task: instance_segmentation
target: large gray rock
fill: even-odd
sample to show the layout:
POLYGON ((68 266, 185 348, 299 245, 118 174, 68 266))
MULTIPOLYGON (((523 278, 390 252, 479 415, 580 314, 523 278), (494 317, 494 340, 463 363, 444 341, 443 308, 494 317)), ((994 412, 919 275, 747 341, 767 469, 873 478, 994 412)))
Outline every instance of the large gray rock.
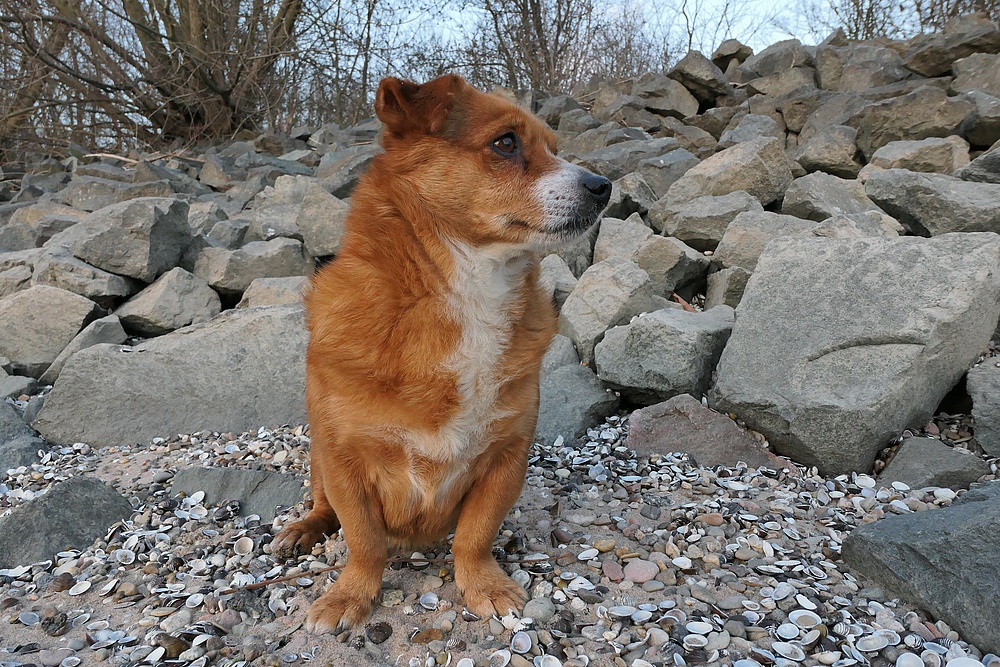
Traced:
POLYGON ((909 49, 903 56, 905 67, 925 77, 935 77, 948 73, 952 68, 956 60, 967 57, 977 52, 988 53, 997 53, 1000 49, 1000 34, 995 25, 988 21, 970 30, 951 31, 921 35, 911 40, 909 49))
POLYGON ((171 482, 171 494, 185 493, 189 495, 202 490, 205 494, 205 503, 218 506, 227 501, 240 501, 239 516, 247 516, 253 514, 259 515, 264 523, 274 520, 277 506, 288 507, 302 502, 305 489, 303 477, 281 473, 233 468, 189 467, 180 468, 171 482))
POLYGON ((992 147, 955 173, 955 176, 964 180, 976 182, 1000 184, 1000 143, 992 147))
POLYGON ((747 92, 773 97, 780 97, 792 92, 815 87, 816 83, 816 71, 810 67, 793 67, 793 68, 762 77, 755 78, 747 83, 747 92))
POLYGON ((294 276, 292 277, 270 278, 258 278, 253 280, 236 307, 241 308, 264 306, 301 304, 309 283, 309 278, 302 276, 294 276))
POLYGON ((1000 236, 993 234, 954 234, 935 238, 781 239, 773 241, 761 257, 736 313, 736 325, 718 366, 718 379, 712 395, 719 410, 734 413, 768 438, 777 451, 829 475, 871 469, 877 452, 903 429, 926 423, 940 402, 986 346, 1000 316, 1000 236))
MULTIPOLYGON (((35 436, 34 430, 29 427, 11 405, 0 399, 0 446, 17 438, 35 436)), ((0 471, 6 470, 0 467, 0 471)))
POLYGON ((708 274, 704 308, 709 309, 722 305, 726 305, 736 309, 741 300, 751 273, 739 267, 730 267, 708 274))
POLYGON ((131 516, 133 508, 123 496, 100 480, 83 476, 78 476, 55 485, 47 493, 13 509, 8 516, 0 518, 0 568, 11 568, 50 559, 59 551, 88 548, 96 539, 103 537, 112 525, 131 516))
POLYGON ((830 174, 816 172, 794 180, 787 189, 782 203, 781 212, 809 220, 822 221, 834 215, 847 215, 872 211, 881 212, 867 196, 864 184, 855 180, 846 180, 830 174))
POLYGON ((700 251, 715 250, 729 225, 738 214, 749 211, 763 212, 763 208, 757 199, 742 190, 723 195, 699 197, 679 204, 670 203, 666 198, 659 201, 649 211, 649 221, 652 226, 666 235, 672 236, 700 251))
POLYGON ((189 325, 208 321, 221 312, 220 296, 202 279, 178 267, 164 274, 148 287, 120 307, 115 313, 125 328, 143 336, 158 336, 189 325))
POLYGON ((311 275, 314 269, 314 262, 303 254, 303 244, 297 240, 283 237, 264 241, 253 241, 234 251, 209 246, 201 249, 194 259, 191 272, 207 281, 210 286, 225 296, 241 295, 255 278, 301 276, 311 275))
POLYGON ((718 141, 718 148, 722 150, 740 143, 764 137, 773 137, 783 140, 785 135, 783 126, 771 117, 763 114, 745 114, 732 127, 723 132, 718 141))
POLYGON ((9 469, 25 466, 29 466, 39 461, 38 451, 47 448, 43 440, 32 435, 22 435, 5 442, 2 436, 0 436, 0 476, 9 469))
POLYGON ((1000 96, 995 96, 979 91, 971 91, 963 96, 974 105, 974 111, 967 119, 962 128, 963 134, 970 143, 977 146, 990 146, 1000 139, 1000 96))
POLYGON ((65 362, 74 354, 85 348, 100 344, 122 345, 128 337, 117 316, 110 315, 95 320, 89 324, 67 344, 38 380, 45 384, 54 384, 65 362))
POLYGON ((652 236, 634 253, 632 260, 650 276, 652 294, 668 298, 676 291, 691 289, 696 293, 712 263, 708 257, 677 239, 659 236, 652 236))
POLYGON ((817 75, 819 86, 827 90, 845 92, 853 91, 862 92, 904 80, 910 76, 897 52, 888 47, 865 44, 853 44, 845 47, 833 46, 821 46, 817 48, 816 57, 817 75))
POLYGON ((33 425, 50 441, 58 443, 87 442, 93 445, 149 442, 153 437, 204 430, 241 432, 264 425, 304 423, 304 361, 307 338, 300 306, 280 306, 228 311, 206 324, 193 326, 145 342, 125 352, 117 345, 95 345, 71 356, 33 425))
POLYGON ((621 142, 580 154, 566 154, 566 158, 594 172, 613 180, 620 178, 628 173, 635 171, 643 160, 664 155, 680 148, 679 142, 671 138, 662 138, 658 139, 639 139, 621 142))
POLYGON ((268 187, 255 198, 251 225, 247 237, 248 241, 267 240, 280 236, 302 240, 307 254, 314 257, 334 255, 339 248, 345 229, 345 223, 349 206, 329 193, 317 179, 305 176, 280 176, 272 187, 268 187))
POLYGON ((662 116, 670 116, 678 118, 683 118, 697 114, 699 106, 698 100, 679 82, 665 76, 655 76, 648 79, 638 81, 633 88, 631 94, 641 99, 645 109, 662 116))
POLYGON ((968 143, 960 137, 952 136, 945 138, 931 138, 915 141, 903 141, 891 142, 879 149, 873 154, 870 164, 885 169, 905 169, 911 171, 951 174, 968 164, 970 160, 968 143))
POLYGON ((1000 367, 994 358, 988 358, 979 365, 970 369, 967 376, 967 388, 973 401, 972 413, 975 419, 975 438, 983 449, 991 456, 1000 456, 1000 367))
POLYGON ((606 217, 601 220, 598 236, 595 242, 593 259, 594 263, 599 263, 613 256, 629 260, 633 259, 634 255, 653 234, 653 230, 644 224, 637 214, 625 220, 606 217))
POLYGON ((783 141, 772 136, 743 142, 716 154, 690 169, 670 187, 666 196, 671 203, 683 203, 699 197, 724 195, 737 191, 745 191, 759 200, 762 205, 766 205, 781 197, 792 180, 790 164, 784 150, 783 141))
POLYGON ((595 349, 595 361, 599 378, 631 401, 645 405, 656 403, 680 394, 703 395, 710 385, 712 374, 733 327, 733 310, 726 305, 703 312, 691 312, 669 308, 648 313, 623 326, 610 329, 595 349))
POLYGON ((545 378, 554 370, 563 366, 570 365, 579 365, 579 357, 571 340, 567 337, 557 333, 553 338, 542 360, 541 367, 541 377, 545 378))
POLYGON ((833 125, 825 128, 799 145, 794 154, 794 158, 802 168, 809 172, 823 171, 844 178, 855 178, 863 166, 859 158, 859 152, 856 141, 857 137, 857 129, 842 125, 833 125))
POLYGON ((54 238, 68 244, 74 256, 93 266, 112 273, 131 277, 149 283, 166 271, 176 266, 190 241, 190 229, 187 223, 188 204, 183 200, 170 198, 140 198, 116 204, 93 212, 83 220, 54 238))
POLYGON ((915 234, 934 236, 951 232, 978 232, 987 231, 1000 232, 1000 185, 965 181, 945 175, 921 173, 898 169, 872 171, 865 184, 866 193, 878 206, 901 222, 915 234))
POLYGON ((538 420, 534 440, 544 444, 551 444, 560 436, 569 444, 586 434, 587 429, 596 426, 606 417, 614 413, 619 403, 618 397, 612 392, 604 388, 592 370, 582 365, 563 365, 550 372, 541 382, 538 420))
POLYGON ((953 66, 955 77, 951 85, 952 91, 956 93, 969 92, 975 90, 982 91, 994 95, 1000 95, 1000 55, 984 53, 976 53, 957 61, 953 66))
POLYGON ((15 373, 38 378, 84 326, 97 316, 99 309, 95 303, 85 298, 67 291, 52 287, 39 285, 15 293, 0 300, 0 356, 10 358, 15 373))
POLYGON ((681 83, 686 88, 701 102, 711 102, 720 96, 733 95, 733 88, 723 73, 714 63, 699 52, 691 50, 667 73, 668 77, 681 83))
POLYGON ((140 183, 128 183, 92 176, 81 176, 73 179, 70 183, 60 194, 61 199, 75 208, 89 212, 134 199, 149 197, 159 198, 173 196, 175 192, 168 181, 156 181, 140 183))
POLYGON ((901 482, 913 489, 932 487, 939 487, 955 489, 965 489, 985 475, 990 474, 990 467, 983 459, 967 450, 951 447, 936 439, 923 437, 909 437, 904 439, 895 455, 878 477, 878 482, 884 486, 890 486, 894 482, 901 482))
POLYGON ((73 256, 68 249, 57 244, 51 244, 40 251, 33 263, 32 285, 46 285, 69 291, 92 300, 104 308, 112 308, 123 299, 139 291, 142 285, 140 281, 99 269, 73 256))
POLYGON ((739 68, 740 78, 745 81, 760 77, 764 77, 795 68, 813 65, 813 59, 808 49, 801 44, 796 38, 777 42, 770 45, 760 52, 749 57, 739 68))
POLYGON ((1000 626, 996 621, 1000 616, 1000 579, 995 575, 1000 568, 1000 482, 993 481, 969 491, 949 507, 930 511, 890 517, 856 528, 843 543, 843 559, 850 568, 878 586, 941 619, 984 653, 989 652, 1000 653, 1000 626))
POLYGON ((652 295, 652 285, 649 275, 632 261, 616 257, 611 257, 588 268, 580 278, 576 286, 563 305, 559 318, 559 332, 573 340, 582 361, 589 364, 593 358, 594 347, 603 337, 606 329, 625 323, 632 317, 649 309, 652 295))
POLYGON ((644 159, 638 163, 637 172, 651 189, 654 195, 654 200, 664 196, 671 185, 681 177, 691 168, 699 164, 700 160, 687 149, 680 148, 656 157, 644 159))
POLYGON ((738 267, 752 273, 755 269, 758 259, 768 243, 777 238, 809 232, 817 227, 817 223, 789 215, 764 211, 739 213, 726 230, 713 256, 714 263, 723 268, 738 267))

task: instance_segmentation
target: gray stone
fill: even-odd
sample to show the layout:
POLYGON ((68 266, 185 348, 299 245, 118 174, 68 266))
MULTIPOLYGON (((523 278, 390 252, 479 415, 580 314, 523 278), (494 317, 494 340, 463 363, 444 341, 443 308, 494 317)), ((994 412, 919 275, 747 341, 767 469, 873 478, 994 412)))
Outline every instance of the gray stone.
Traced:
POLYGON ((539 286, 549 294, 558 308, 561 308, 576 285, 578 280, 560 256, 555 254, 551 254, 544 257, 540 263, 539 286))
MULTIPOLYGON (((243 217, 237 217, 216 222, 203 236, 209 245, 230 250, 235 250, 242 246, 250 226, 251 220, 243 217)), ((200 237, 196 242, 201 241, 200 237)))
POLYGON ((1000 579, 996 576, 1000 563, 1000 482, 990 482, 967 492, 951 506, 932 511, 893 516, 859 527, 850 534, 843 544, 843 559, 850 568, 881 588, 940 619, 983 652, 1000 652, 1000 626, 995 622, 1000 616, 1000 579))
POLYGON ((951 90, 956 94, 977 90, 993 95, 1000 95, 1000 55, 984 53, 973 53, 967 57, 956 61, 953 66, 955 77, 951 85, 951 90))
POLYGON ((5 270, 0 270, 0 298, 28 288, 31 284, 32 268, 26 265, 18 265, 5 270))
POLYGON ((644 159, 660 156, 679 148, 678 142, 670 137, 661 139, 624 141, 588 152, 574 155, 566 154, 566 158, 594 172, 613 180, 620 178, 626 174, 635 171, 644 159))
POLYGON ((758 114, 746 114, 739 119, 732 128, 723 132, 718 141, 718 149, 722 150, 743 142, 766 137, 773 137, 784 140, 784 128, 770 116, 758 114))
POLYGON ((1000 231, 1000 185, 989 183, 977 183, 937 174, 918 173, 899 169, 873 171, 865 183, 866 193, 878 206, 901 222, 915 234, 934 236, 952 232, 1000 231))
MULTIPOLYGON (((0 399, 0 446, 17 438, 34 436, 35 432, 21 417, 10 404, 0 399)), ((0 468, 0 470, 5 470, 5 468, 0 468)))
POLYGON ((236 307, 241 308, 278 305, 288 305, 301 304, 304 293, 309 284, 309 279, 304 276, 291 276, 293 277, 259 278, 254 279, 243 294, 242 298, 236 307))
POLYGON ((975 182, 1000 184, 1000 152, 998 143, 972 161, 966 166, 955 172, 955 176, 963 180, 975 182))
POLYGON ((141 159, 136 166, 132 176, 132 183, 144 183, 154 181, 167 181, 174 192, 196 196, 206 195, 212 192, 211 188, 179 170, 170 168, 156 163, 152 163, 141 159))
POLYGON ((604 388, 592 370, 582 365, 564 365, 552 371, 541 381, 538 421, 534 438, 536 442, 551 444, 560 436, 568 443, 573 443, 586 433, 587 429, 596 426, 605 418, 616 411, 620 400, 614 393, 604 388))
POLYGON ((345 229, 345 223, 349 206, 326 191, 317 179, 305 176, 280 176, 273 187, 267 188, 255 197, 251 224, 247 237, 249 241, 267 240, 277 237, 289 237, 303 241, 306 253, 314 257, 335 255, 339 248, 345 229))
POLYGON ((799 146, 794 153, 794 158, 802 168, 809 172, 821 171, 845 178, 856 178, 863 165, 859 158, 860 154, 856 144, 857 130, 846 126, 838 125, 828 127, 799 146))
POLYGON ((911 40, 910 47, 903 56, 905 66, 912 71, 926 77, 933 77, 947 74, 952 68, 955 61, 978 52, 987 53, 997 53, 1000 49, 1000 34, 995 25, 982 25, 968 31, 937 33, 921 35, 911 40))
POLYGON ((554 370, 563 366, 570 365, 579 365, 580 361, 572 342, 569 338, 560 334, 556 334, 553 338, 542 360, 541 367, 541 377, 546 377, 554 370))
POLYGON ((218 223, 227 220, 228 216, 224 209, 215 201, 196 201, 189 204, 187 221, 192 237, 207 233, 218 223))
POLYGON ((114 523, 132 516, 132 507, 122 495, 100 480, 81 475, 55 485, 45 494, 14 508, 9 515, 0 518, 0 567, 11 568, 53 558, 57 552, 69 549, 84 549, 103 536, 114 523))
POLYGON ((354 146, 337 151, 325 154, 316 170, 316 177, 323 181, 323 187, 339 200, 350 196, 361 175, 366 171, 371 162, 381 150, 377 143, 371 143, 354 146))
POLYGON ((776 450, 807 466, 817 466, 823 475, 870 470, 878 451, 903 429, 925 424, 943 398, 985 348, 1000 316, 1000 237, 994 234, 953 234, 935 238, 781 239, 773 241, 762 256, 736 313, 736 324, 719 364, 713 396, 717 410, 735 413, 751 428, 765 435, 776 450))
POLYGON ((815 87, 816 83, 816 73, 814 69, 809 67, 793 67, 793 68, 762 77, 755 78, 749 81, 746 87, 748 92, 773 97, 779 97, 804 88, 815 87))
POLYGON ((650 78, 637 82, 631 92, 632 96, 640 98, 645 109, 661 116, 671 116, 677 118, 683 118, 697 114, 699 106, 698 100, 679 82, 666 76, 657 75, 650 78))
POLYGON ((624 259, 631 260, 646 241, 653 235, 653 231, 641 221, 637 214, 626 220, 622 220, 606 217, 601 220, 599 232, 594 247, 593 262, 598 263, 613 256, 624 259))
POLYGON ((9 225, 21 224, 27 229, 32 241, 31 247, 41 247, 54 235, 72 226, 86 217, 86 212, 52 201, 45 200, 17 210, 11 215, 9 225))
POLYGON ((824 220, 812 229, 802 232, 797 236, 810 236, 822 238, 854 238, 875 237, 894 238, 905 234, 905 230, 901 224, 889 215, 877 210, 856 213, 834 215, 824 220))
POLYGON ((686 55, 672 67, 666 75, 670 78, 678 81, 686 88, 701 102, 713 102, 718 96, 730 96, 735 92, 723 73, 714 63, 699 52, 691 49, 686 55))
POLYGON ((245 170, 235 168, 231 160, 226 159, 214 154, 209 154, 204 157, 204 162, 198 176, 199 181, 217 191, 229 190, 235 183, 245 180, 247 175, 245 170))
POLYGON ((38 378, 83 327, 98 315, 98 306, 91 301, 73 293, 53 287, 37 285, 0 299, 0 355, 10 359, 15 373, 38 378))
POLYGON ((558 255, 570 269, 574 276, 580 277, 591 264, 593 249, 598 229, 596 225, 586 233, 572 241, 562 243, 550 250, 550 254, 558 255))
POLYGON ((61 199, 74 208, 89 212, 134 199, 147 197, 162 198, 171 197, 176 193, 167 181, 156 181, 141 183, 128 183, 90 176, 82 176, 73 179, 70 183, 60 194, 61 199))
POLYGON ((992 456, 1000 456, 1000 366, 995 358, 987 358, 979 365, 970 369, 967 376, 967 388, 973 403, 972 413, 975 420, 975 438, 986 453, 992 456))
POLYGON ((166 272, 152 284, 120 307, 116 313, 125 329, 144 336, 157 336, 190 325, 209 321, 221 312, 221 302, 217 293, 202 279, 178 267, 166 272))
POLYGON ((233 468, 219 468, 186 466, 178 470, 172 481, 171 494, 185 493, 189 495, 197 491, 204 491, 206 504, 220 505, 227 501, 237 500, 240 504, 239 516, 259 515, 264 522, 273 522, 276 506, 289 507, 302 502, 304 494, 304 477, 274 472, 233 468))
POLYGON ((959 136, 952 136, 945 138, 931 138, 914 141, 903 141, 891 142, 880 148, 872 155, 870 165, 886 169, 904 169, 916 172, 929 172, 950 174, 970 163, 969 144, 959 136))
POLYGON ((791 466, 766 450, 729 418, 703 406, 698 399, 683 393, 664 402, 637 410, 629 418, 629 433, 625 445, 641 456, 679 452, 686 454, 698 465, 705 466, 723 465, 736 467, 741 461, 754 468, 766 467, 779 470, 791 466))
POLYGON ((709 309, 722 305, 726 305, 736 309, 741 300, 751 273, 739 267, 728 267, 708 275, 704 308, 709 309))
POLYGON ((569 111, 583 108, 576 100, 567 95, 555 95, 546 99, 538 110, 537 115, 545 121, 552 129, 558 128, 562 116, 569 111))
POLYGON ((978 456, 966 450, 948 446, 939 440, 933 438, 917 437, 904 438, 895 455, 878 477, 878 482, 884 486, 890 486, 894 482, 901 482, 913 489, 936 487, 959 489, 965 489, 985 475, 990 474, 990 467, 978 456))
POLYGON ((46 449, 46 443, 42 439, 29 435, 22 435, 7 441, 0 437, 0 474, 8 470, 8 469, 31 465, 39 461, 38 451, 46 449))
POLYGON ((712 374, 732 329, 734 318, 732 309, 726 305, 703 312, 693 312, 671 309, 658 310, 641 316, 628 324, 610 329, 595 349, 595 361, 599 378, 631 401, 644 405, 656 403, 680 394, 704 395, 710 385, 712 374))
POLYGON ((780 112, 787 130, 796 134, 802 131, 807 119, 822 106, 825 100, 830 97, 830 93, 819 90, 812 86, 806 86, 792 91, 778 98, 775 102, 776 109, 780 112))
POLYGON ((535 622, 544 626, 554 615, 556 610, 554 604, 550 598, 543 597, 541 598, 535 598, 530 600, 526 603, 522 612, 522 616, 533 618, 535 622))
POLYGON ((128 337, 117 316, 110 315, 95 320, 88 325, 67 344, 39 379, 44 384, 54 384, 62 368, 70 357, 81 350, 99 344, 122 345, 128 337))
POLYGON ((760 52, 749 57, 739 68, 743 81, 748 81, 754 78, 763 77, 789 70, 796 67, 812 66, 813 60, 808 50, 796 38, 777 42, 769 46, 760 52))
POLYGON ((735 39, 727 39, 722 42, 712 54, 711 60, 724 72, 733 60, 738 64, 743 62, 753 54, 753 49, 746 45, 735 39))
POLYGON ((872 211, 881 211, 867 196, 864 184, 858 181, 843 179, 833 175, 817 172, 794 180, 786 190, 781 209, 781 213, 819 222, 836 215, 847 215, 872 211))
POLYGON ((650 186, 639 173, 632 172, 612 182, 612 193, 604 212, 605 216, 621 219, 625 219, 634 213, 645 215, 653 205, 656 200, 656 196, 650 186))
POLYGON ((563 305, 559 318, 559 332, 573 340, 582 361, 588 364, 592 361, 594 346, 603 338, 605 330, 626 322, 632 317, 649 309, 652 293, 650 276, 632 261, 612 257, 588 268, 580 278, 576 286, 563 305))
POLYGON ((665 234, 679 239, 697 250, 715 250, 732 220, 740 213, 748 211, 763 212, 763 208, 758 200, 746 192, 738 191, 724 195, 699 197, 676 205, 665 199, 659 200, 649 212, 649 221, 653 228, 665 234))
POLYGON ((56 243, 52 243, 41 251, 33 263, 33 271, 31 281, 33 285, 45 285, 62 289, 87 298, 106 308, 112 308, 124 298, 141 290, 142 283, 132 278, 121 276, 98 268, 73 256, 68 249, 56 243))
POLYGON ((742 190, 759 200, 764 206, 781 197, 792 180, 790 165, 781 140, 771 137, 743 142, 716 154, 688 170, 686 174, 671 186, 666 196, 671 203, 681 203, 707 195, 719 196, 742 190))
POLYGON ((561 115, 557 126, 560 131, 578 134, 589 130, 593 130, 601 126, 601 121, 594 117, 585 110, 581 108, 571 110, 561 115))
POLYGON ((971 144, 979 146, 990 146, 1000 139, 1000 98, 980 91, 972 91, 962 96, 974 105, 974 112, 967 117, 961 129, 963 135, 971 144))
POLYGON ((687 150, 700 159, 709 158, 717 149, 717 139, 707 131, 673 118, 668 117, 664 119, 660 134, 674 138, 683 149, 687 150))
POLYGON ((650 276, 652 294, 668 298, 674 292, 702 283, 711 263, 708 257, 677 239, 658 236, 653 236, 644 242, 632 257, 633 261, 650 276))
POLYGON ((816 63, 819 86, 827 90, 843 92, 862 92, 901 81, 909 77, 910 73, 904 68, 902 60, 898 53, 891 48, 869 44, 853 44, 845 47, 829 46, 821 46, 817 48, 816 63))
POLYGON ((16 375, 10 376, 0 376, 0 400, 7 398, 16 398, 22 395, 29 395, 36 392, 38 385, 38 381, 34 378, 16 375))
POLYGON ((301 276, 310 275, 314 269, 313 261, 303 255, 303 244, 299 241, 284 237, 251 242, 234 251, 205 246, 194 258, 191 272, 207 281, 210 286, 225 296, 241 295, 255 278, 301 276))
POLYGON ((792 216, 765 211, 739 213, 728 227, 713 256, 713 262, 723 268, 738 267, 752 273, 755 269, 758 259, 768 243, 777 238, 808 232, 817 227, 817 223, 792 216))
POLYGON ((154 437, 205 430, 240 432, 265 425, 305 423, 304 394, 304 362, 307 339, 301 308, 294 305, 228 311, 206 324, 193 326, 145 342, 124 353, 117 345, 97 345, 78 352, 68 360, 34 424, 47 440, 58 443, 88 442, 95 446, 148 442, 154 437))
POLYGON ((689 170, 701 161, 687 149, 679 148, 660 156, 644 159, 638 163, 637 172, 651 189, 654 195, 654 200, 664 196, 671 185, 675 182, 689 170))

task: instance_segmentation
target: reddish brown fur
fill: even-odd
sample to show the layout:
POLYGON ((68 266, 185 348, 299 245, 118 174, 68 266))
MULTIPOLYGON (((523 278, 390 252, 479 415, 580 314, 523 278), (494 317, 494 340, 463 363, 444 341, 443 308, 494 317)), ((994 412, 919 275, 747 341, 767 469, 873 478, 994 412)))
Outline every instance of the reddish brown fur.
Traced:
POLYGON ((468 320, 453 307, 461 278, 451 246, 457 241, 473 248, 523 246, 530 231, 542 224, 541 205, 525 194, 541 174, 554 167, 555 137, 539 120, 498 97, 477 92, 458 77, 446 76, 422 86, 389 78, 380 87, 376 107, 384 123, 383 149, 355 190, 343 245, 336 260, 315 274, 306 302, 311 337, 307 357, 307 404, 312 436, 311 467, 313 509, 303 521, 287 526, 275 542, 275 551, 286 554, 307 549, 342 526, 350 551, 349 562, 332 588, 316 602, 309 614, 309 628, 322 631, 363 622, 379 592, 389 546, 432 544, 454 530, 455 579, 470 610, 483 615, 520 607, 524 592, 504 574, 491 556, 491 546, 502 521, 520 493, 537 416, 540 361, 556 329, 556 315, 550 299, 538 288, 538 256, 524 248, 525 268, 504 304, 509 340, 490 376, 499 384, 495 407, 506 413, 487 426, 480 441, 455 451, 436 445, 433 435, 456 420, 463 406, 458 369, 451 368, 468 320), (525 161, 515 166, 491 149, 494 139, 508 129, 520 135, 525 161), (422 450, 406 438, 413 433, 429 434, 422 450), (415 491, 415 477, 424 492, 415 491))

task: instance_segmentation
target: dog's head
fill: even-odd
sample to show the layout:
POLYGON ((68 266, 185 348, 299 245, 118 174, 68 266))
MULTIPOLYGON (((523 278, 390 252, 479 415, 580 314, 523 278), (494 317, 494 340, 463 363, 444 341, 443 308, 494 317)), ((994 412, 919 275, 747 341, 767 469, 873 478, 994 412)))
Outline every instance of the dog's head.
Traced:
POLYGON ((445 75, 422 85, 394 78, 384 79, 378 87, 375 110, 383 125, 382 143, 395 180, 403 182, 415 204, 429 210, 450 237, 474 245, 504 244, 537 247, 572 238, 592 227, 607 204, 612 188, 609 180, 556 157, 556 138, 541 120, 501 97, 477 91, 457 75, 445 75))

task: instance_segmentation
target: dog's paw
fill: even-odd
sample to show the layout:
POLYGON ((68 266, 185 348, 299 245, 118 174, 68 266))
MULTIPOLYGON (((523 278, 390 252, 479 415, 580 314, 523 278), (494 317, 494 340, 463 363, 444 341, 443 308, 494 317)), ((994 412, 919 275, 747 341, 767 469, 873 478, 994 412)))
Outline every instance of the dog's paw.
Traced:
POLYGON ((271 552, 275 557, 285 559, 293 558, 310 553, 313 547, 324 539, 326 524, 320 525, 320 522, 312 521, 308 518, 284 527, 271 544, 271 552))
POLYGON ((308 632, 317 633, 338 633, 342 630, 352 628, 363 623, 370 615, 374 606, 375 598, 357 589, 338 583, 313 603, 308 613, 305 627, 308 632))
POLYGON ((494 614, 502 616, 507 614, 511 611, 518 612, 522 609, 527 599, 524 589, 503 572, 498 566, 495 565, 468 578, 461 587, 467 608, 476 615, 485 618, 494 614))

